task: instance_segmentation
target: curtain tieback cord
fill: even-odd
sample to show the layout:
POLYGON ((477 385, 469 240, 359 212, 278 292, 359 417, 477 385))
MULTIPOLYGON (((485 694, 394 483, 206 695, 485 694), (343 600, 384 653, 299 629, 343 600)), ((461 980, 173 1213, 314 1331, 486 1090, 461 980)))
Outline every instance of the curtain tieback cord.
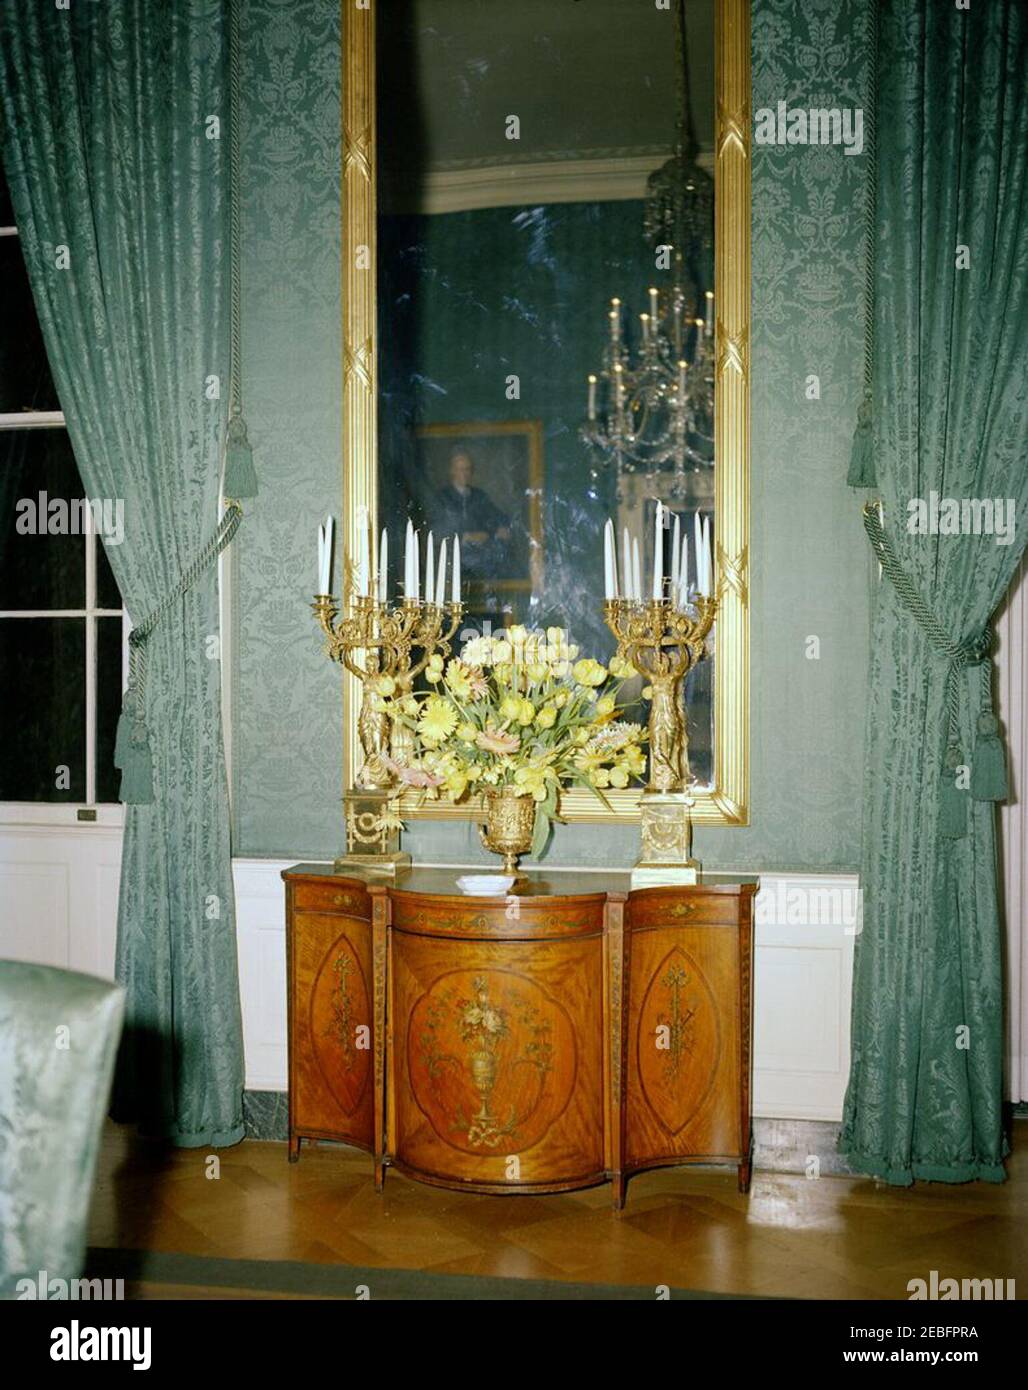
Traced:
POLYGON ((940 833, 949 838, 961 838, 967 834, 967 802, 962 792, 969 789, 973 800, 987 802, 1005 801, 1008 794, 1005 754, 992 704, 992 658, 993 632, 988 624, 977 636, 956 643, 949 635, 899 561, 884 530, 878 502, 868 502, 863 509, 864 526, 873 549, 902 606, 919 625, 935 652, 949 662, 946 679, 947 735, 940 795, 940 833), (966 768, 959 732, 961 676, 967 666, 981 667, 981 703, 977 723, 977 734, 968 785, 960 769, 966 768))

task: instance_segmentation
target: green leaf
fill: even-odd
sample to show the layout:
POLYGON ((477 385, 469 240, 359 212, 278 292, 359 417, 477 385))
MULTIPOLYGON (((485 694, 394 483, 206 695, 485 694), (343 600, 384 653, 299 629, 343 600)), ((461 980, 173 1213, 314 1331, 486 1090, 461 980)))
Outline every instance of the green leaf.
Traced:
POLYGON ((550 826, 550 819, 544 809, 544 803, 538 803, 536 807, 531 853, 533 858, 538 858, 545 848, 549 834, 550 826))

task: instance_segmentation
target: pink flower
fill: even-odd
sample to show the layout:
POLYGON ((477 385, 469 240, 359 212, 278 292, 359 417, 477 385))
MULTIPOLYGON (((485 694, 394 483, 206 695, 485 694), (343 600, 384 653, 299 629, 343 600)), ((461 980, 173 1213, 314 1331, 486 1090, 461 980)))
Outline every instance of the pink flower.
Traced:
POLYGON ((399 776, 406 785, 416 788, 438 787, 444 779, 440 776, 430 773, 423 769, 407 767, 401 769, 399 776))
POLYGON ((393 775, 398 777, 404 784, 413 788, 420 788, 437 787, 442 784, 443 778, 420 768, 404 766, 398 763, 388 755, 382 754, 382 761, 393 775))
POLYGON ((475 740, 478 747, 485 751, 497 754, 514 753, 520 746, 520 737, 512 733, 496 729, 489 725, 485 731, 480 731, 475 740))

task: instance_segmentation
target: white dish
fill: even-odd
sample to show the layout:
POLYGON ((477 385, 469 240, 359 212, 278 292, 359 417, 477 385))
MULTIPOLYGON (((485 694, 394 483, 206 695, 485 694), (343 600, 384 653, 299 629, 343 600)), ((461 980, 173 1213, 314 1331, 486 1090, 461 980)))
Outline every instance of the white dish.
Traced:
POLYGON ((468 895, 489 896, 505 896, 516 881, 512 876, 493 874, 473 874, 458 877, 457 884, 461 891, 468 895))

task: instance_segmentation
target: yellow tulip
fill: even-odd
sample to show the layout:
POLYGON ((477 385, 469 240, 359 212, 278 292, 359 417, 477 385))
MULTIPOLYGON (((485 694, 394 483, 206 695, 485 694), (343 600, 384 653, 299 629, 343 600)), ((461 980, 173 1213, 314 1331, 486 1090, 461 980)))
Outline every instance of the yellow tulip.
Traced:
POLYGON ((583 658, 575 663, 572 673, 575 680, 582 685, 592 687, 602 684, 606 677, 606 669, 593 658, 583 658))

